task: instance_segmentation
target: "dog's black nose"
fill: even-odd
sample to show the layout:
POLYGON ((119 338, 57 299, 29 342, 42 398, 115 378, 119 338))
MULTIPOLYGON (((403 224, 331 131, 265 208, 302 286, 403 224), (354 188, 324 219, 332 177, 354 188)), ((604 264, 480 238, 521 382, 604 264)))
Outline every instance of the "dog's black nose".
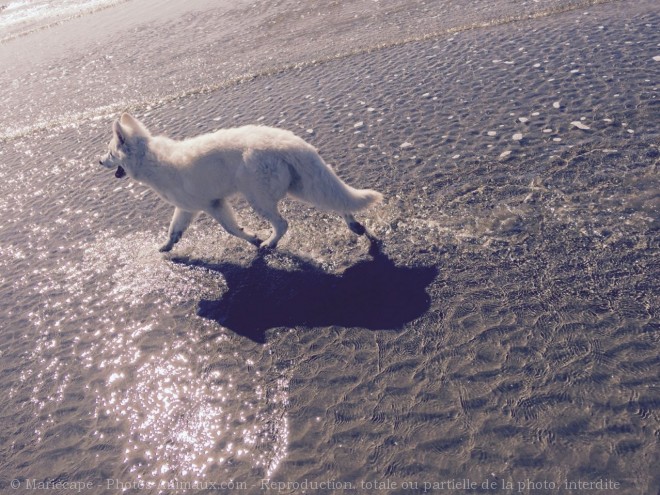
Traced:
POLYGON ((103 164, 102 160, 99 160, 99 164, 102 165, 103 165, 103 164))

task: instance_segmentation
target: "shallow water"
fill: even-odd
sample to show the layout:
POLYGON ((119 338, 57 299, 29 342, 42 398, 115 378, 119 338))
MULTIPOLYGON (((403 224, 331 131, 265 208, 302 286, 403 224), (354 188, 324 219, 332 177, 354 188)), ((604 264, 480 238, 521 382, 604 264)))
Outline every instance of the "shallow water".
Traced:
MULTIPOLYGON (((31 492, 28 482, 91 482, 90 493, 140 493, 278 491, 324 493, 391 493, 456 492, 450 481, 494 482, 499 493, 655 493, 658 489, 658 156, 659 13, 653 2, 587 4, 503 2, 482 10, 479 3, 356 2, 320 12, 312 5, 285 1, 211 5, 201 1, 155 9, 148 3, 128 2, 42 28, 0 43, 0 82, 11 89, 0 94, 0 204, 5 220, 0 226, 1 386, 0 423, 0 488, 31 492), (288 201, 281 209, 292 225, 277 251, 263 256, 202 217, 169 256, 158 254, 172 210, 141 185, 118 179, 95 164, 107 144, 111 122, 123 108, 135 112, 153 131, 179 137, 246 123, 277 125, 304 135, 348 183, 384 192, 385 205, 359 215, 380 242, 354 237, 337 217, 288 201), (577 489, 577 483, 608 480, 616 489, 577 489)), ((240 200, 235 201, 241 222, 264 236, 269 228, 240 200)))

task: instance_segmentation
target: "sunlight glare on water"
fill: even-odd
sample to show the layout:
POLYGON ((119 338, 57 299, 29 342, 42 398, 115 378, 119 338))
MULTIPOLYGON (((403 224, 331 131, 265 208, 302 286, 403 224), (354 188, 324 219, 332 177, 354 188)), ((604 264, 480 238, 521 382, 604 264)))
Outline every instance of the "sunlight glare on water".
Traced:
MULTIPOLYGON (((288 433, 285 411, 288 399, 288 379, 274 372, 267 364, 235 355, 225 356, 218 347, 228 339, 225 335, 215 333, 210 323, 201 320, 186 331, 177 331, 176 321, 184 316, 176 306, 194 297, 218 297, 226 287, 222 277, 205 269, 172 263, 157 254, 154 237, 144 233, 118 237, 114 231, 100 232, 98 239, 86 246, 81 261, 63 263, 55 273, 65 284, 38 284, 34 290, 43 294, 65 291, 58 301, 52 299, 29 315, 32 323, 41 332, 31 353, 36 366, 21 376, 24 383, 33 383, 33 402, 38 411, 47 410, 64 401, 71 380, 70 361, 79 361, 92 378, 90 384, 96 398, 94 417, 124 425, 118 439, 123 446, 123 459, 131 476, 152 484, 163 484, 204 474, 214 469, 217 473, 238 462, 257 472, 271 473, 285 455, 288 433), (59 315, 55 323, 44 325, 55 314, 59 315), (81 331, 70 332, 65 329, 76 327, 81 331), (71 300, 81 301, 72 307, 71 300)), ((55 423, 52 414, 47 414, 37 427, 37 440, 42 443, 55 423)), ((108 434, 103 428, 93 433, 100 443, 108 434)))
POLYGON ((28 1, 21 0, 10 2, 0 7, 0 41, 9 34, 37 28, 39 25, 45 26, 60 20, 92 12, 99 9, 124 2, 128 0, 66 0, 55 2, 46 0, 28 1))
MULTIPOLYGON (((263 383, 269 372, 254 370, 237 384, 231 366, 222 363, 228 358, 217 353, 217 343, 226 340, 221 335, 203 344, 190 340, 191 335, 183 333, 174 338, 162 329, 162 322, 137 322, 120 331, 113 331, 101 336, 96 349, 90 349, 88 356, 105 356, 97 365, 109 377, 104 385, 96 390, 99 397, 97 412, 127 423, 125 461, 137 478, 154 482, 201 475, 212 466, 220 466, 238 459, 254 468, 272 469, 285 446, 287 437, 284 416, 287 381, 276 380, 272 383, 263 383)), ((216 295, 222 290, 223 280, 201 268, 186 268, 160 259, 149 236, 130 236, 116 244, 109 239, 91 246, 86 253, 87 270, 94 272, 109 265, 122 267, 115 270, 109 297, 134 307, 136 316, 147 299, 158 305, 160 317, 173 306, 193 296, 216 295)), ((118 315, 110 321, 121 319, 118 315)))

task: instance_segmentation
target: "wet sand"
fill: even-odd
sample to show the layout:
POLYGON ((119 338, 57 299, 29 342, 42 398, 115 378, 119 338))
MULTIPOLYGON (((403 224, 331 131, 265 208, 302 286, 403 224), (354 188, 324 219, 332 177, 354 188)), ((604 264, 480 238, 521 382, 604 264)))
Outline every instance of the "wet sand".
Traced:
MULTIPOLYGON (((381 190, 386 203, 359 216, 379 242, 353 236, 338 217, 287 200, 281 207, 291 226, 276 252, 260 255, 249 245, 226 235, 210 219, 201 219, 168 257, 158 253, 172 211, 152 193, 93 165, 108 141, 114 109, 92 115, 77 110, 75 124, 60 127, 57 116, 36 117, 4 134, 0 150, 2 225, 0 302, 3 314, 0 418, 0 488, 8 489, 11 480, 92 481, 97 493, 117 493, 107 480, 141 484, 126 493, 174 493, 175 483, 199 483, 193 493, 227 482, 221 493, 278 491, 266 478, 295 493, 336 493, 570 493, 655 494, 658 490, 658 221, 658 105, 660 13, 652 1, 606 3, 531 19, 436 34, 417 41, 399 42, 294 66, 292 56, 256 77, 159 100, 159 95, 123 101, 154 130, 179 138, 224 127, 256 123, 290 128, 315 145, 348 184, 381 190)), ((269 229, 242 200, 235 202, 244 225, 264 235, 269 229)))

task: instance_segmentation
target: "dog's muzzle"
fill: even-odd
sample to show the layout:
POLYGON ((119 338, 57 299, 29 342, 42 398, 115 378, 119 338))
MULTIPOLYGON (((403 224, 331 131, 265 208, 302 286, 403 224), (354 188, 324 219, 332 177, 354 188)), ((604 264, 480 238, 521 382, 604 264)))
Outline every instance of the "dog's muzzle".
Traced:
POLYGON ((127 175, 123 167, 122 166, 118 166, 116 171, 115 173, 115 177, 117 178, 121 178, 127 175))

